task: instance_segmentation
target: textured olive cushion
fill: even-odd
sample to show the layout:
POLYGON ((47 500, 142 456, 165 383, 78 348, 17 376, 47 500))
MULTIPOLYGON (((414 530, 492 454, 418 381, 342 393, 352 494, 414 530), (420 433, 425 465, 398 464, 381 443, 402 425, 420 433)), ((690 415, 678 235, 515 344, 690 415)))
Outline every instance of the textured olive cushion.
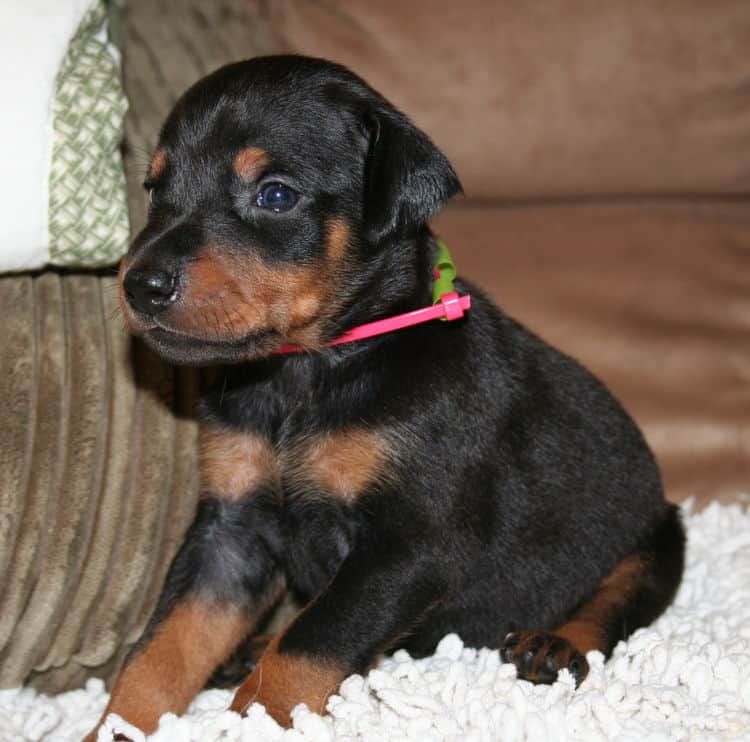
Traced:
POLYGON ((70 43, 57 73, 52 111, 53 134, 49 178, 49 263, 69 267, 94 267, 114 264, 128 248, 128 220, 125 179, 120 148, 123 132, 123 120, 127 105, 121 83, 117 52, 107 42, 107 4, 102 0, 91 3, 70 43))
POLYGON ((276 0, 268 6, 280 49, 326 57, 349 65, 406 112, 431 135, 456 166, 469 198, 532 198, 588 195, 734 193, 750 191, 750 4, 745 0, 601 0, 548 0, 542 3, 493 0, 465 3, 450 0, 335 0, 326 3, 303 0, 276 0))
POLYGON ((31 8, 25 0, 5 0, 0 6, 0 94, 5 106, 0 122, 0 159, 3 163, 3 177, 0 181, 0 220, 5 238, 0 244, 0 272, 39 269, 47 265, 70 267, 96 267, 116 263, 128 244, 128 215, 121 146, 124 114, 127 106, 120 75, 118 50, 108 41, 108 12, 115 16, 119 4, 102 0, 37 0, 31 8))

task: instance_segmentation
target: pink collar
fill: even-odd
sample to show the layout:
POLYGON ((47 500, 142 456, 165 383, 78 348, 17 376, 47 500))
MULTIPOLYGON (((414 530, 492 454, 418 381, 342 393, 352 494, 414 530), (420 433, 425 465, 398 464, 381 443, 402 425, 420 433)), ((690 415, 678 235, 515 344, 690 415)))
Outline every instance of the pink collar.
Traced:
MULTIPOLYGON (((349 330, 339 337, 326 343, 324 347, 329 347, 373 337, 437 319, 443 319, 451 321, 461 318, 470 307, 471 303, 470 295, 459 296, 456 292, 452 291, 441 295, 438 302, 431 306, 418 309, 391 317, 357 326, 349 330)), ((276 354, 284 354, 304 352, 304 348, 293 345, 284 345, 275 351, 276 354)))

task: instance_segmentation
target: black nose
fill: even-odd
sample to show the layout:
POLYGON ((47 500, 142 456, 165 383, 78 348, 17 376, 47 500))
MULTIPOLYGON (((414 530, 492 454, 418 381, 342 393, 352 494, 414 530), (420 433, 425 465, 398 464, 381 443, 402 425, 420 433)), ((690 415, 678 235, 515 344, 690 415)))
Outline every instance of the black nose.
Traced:
POLYGON ((159 313, 168 307, 175 300, 174 291, 176 282, 174 274, 157 270, 129 270, 124 279, 124 288, 127 299, 132 308, 141 313, 152 315, 159 313))

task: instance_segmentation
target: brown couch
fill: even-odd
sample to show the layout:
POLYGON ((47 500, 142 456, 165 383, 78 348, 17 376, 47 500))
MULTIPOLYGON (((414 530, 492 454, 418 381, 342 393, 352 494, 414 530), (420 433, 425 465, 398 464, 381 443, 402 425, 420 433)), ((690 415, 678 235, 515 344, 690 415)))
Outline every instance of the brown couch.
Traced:
MULTIPOLYGON (((750 12, 745 1, 661 0, 545 3, 358 0, 339 2, 220 0, 128 0, 123 24, 126 86, 131 102, 126 133, 126 159, 133 228, 143 222, 144 202, 140 182, 159 124, 181 89, 223 62, 277 50, 291 50, 333 58, 351 66, 413 117, 453 159, 467 193, 434 222, 454 253, 460 272, 488 288, 502 306, 556 345, 580 358, 611 386, 640 423, 659 458, 670 498, 737 500, 750 491, 750 60, 750 12)), ((6 403, 0 442, 0 686, 31 682, 49 692, 79 685, 89 673, 109 677, 129 643, 135 640, 153 605, 163 574, 188 522, 197 496, 195 401, 200 380, 194 371, 171 369, 128 338, 117 323, 114 275, 47 273, 0 278, 3 354, 0 358, 0 392, 6 403)))

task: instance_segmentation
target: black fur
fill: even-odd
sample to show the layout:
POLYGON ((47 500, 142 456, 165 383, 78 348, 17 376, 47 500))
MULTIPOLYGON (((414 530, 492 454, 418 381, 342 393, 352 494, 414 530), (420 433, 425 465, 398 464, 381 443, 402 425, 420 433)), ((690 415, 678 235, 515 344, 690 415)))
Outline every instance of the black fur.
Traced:
MULTIPOLYGON (((511 630, 552 628, 564 622, 593 595, 602 581, 630 554, 644 554, 643 583, 625 610, 607 617, 607 653, 616 640, 654 619, 671 600, 682 573, 683 535, 676 510, 665 502, 656 464, 637 427, 603 385, 575 361, 550 347, 497 308, 476 286, 458 280, 457 291, 472 294, 472 308, 461 321, 429 323, 360 342, 289 355, 271 354, 285 339, 274 327, 260 327, 242 337, 226 336, 217 320, 215 337, 199 338, 150 325, 148 313, 131 306, 147 342, 173 362, 195 364, 232 362, 202 402, 202 421, 213 428, 257 433, 282 452, 303 438, 354 428, 378 432, 393 452, 383 477, 352 501, 340 501, 323 492, 302 491, 285 479, 276 491, 249 492, 238 503, 206 499, 171 570, 151 631, 175 602, 194 592, 221 600, 251 606, 275 575, 282 575, 304 601, 315 600, 282 637, 280 651, 333 659, 349 672, 364 671, 380 652, 399 645, 423 655, 447 632, 456 631, 471 645, 497 647, 511 630)), ((336 281, 339 310, 320 327, 321 344, 357 324, 430 304, 436 244, 425 222, 461 187, 450 165, 428 138, 363 82, 338 65, 297 57, 270 57, 224 67, 189 90, 164 125, 160 145, 167 153, 167 168, 153 184, 153 204, 148 225, 135 242, 127 260, 131 271, 167 273, 178 289, 199 248, 217 242, 234 255, 258 258, 270 266, 310 265, 323 256, 327 221, 334 217, 348 226, 347 261, 355 268, 336 281), (268 152, 272 174, 299 193, 299 203, 287 213, 265 213, 253 205, 259 184, 242 182, 231 171, 231 156, 250 145, 268 152)))

